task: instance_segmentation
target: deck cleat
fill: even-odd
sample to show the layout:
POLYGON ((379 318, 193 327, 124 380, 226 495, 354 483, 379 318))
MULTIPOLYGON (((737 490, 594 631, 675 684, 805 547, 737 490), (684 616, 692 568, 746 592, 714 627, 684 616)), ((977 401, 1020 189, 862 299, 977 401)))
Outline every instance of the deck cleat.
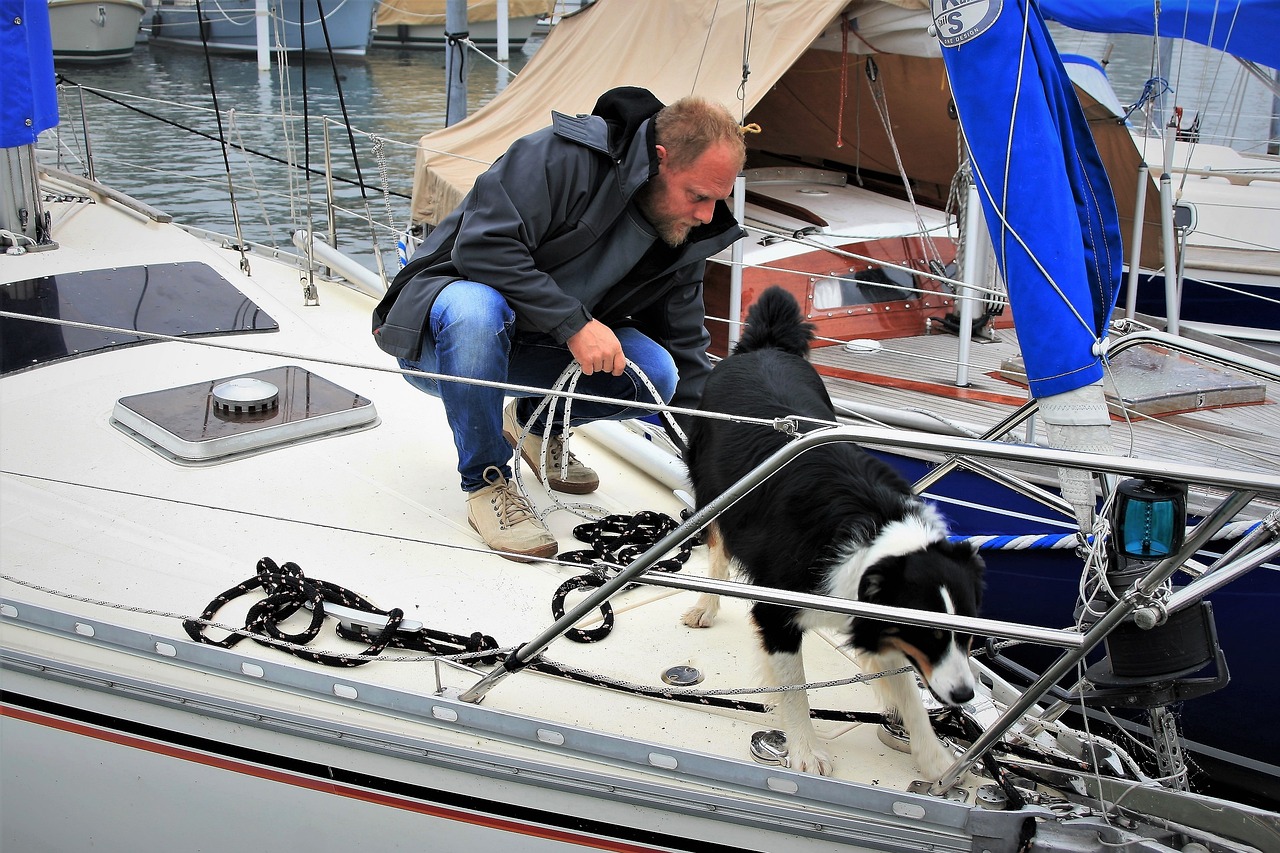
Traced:
POLYGON ((754 733, 751 739, 751 756, 758 763, 771 766, 787 766, 788 752, 785 734, 779 730, 767 730, 754 733))

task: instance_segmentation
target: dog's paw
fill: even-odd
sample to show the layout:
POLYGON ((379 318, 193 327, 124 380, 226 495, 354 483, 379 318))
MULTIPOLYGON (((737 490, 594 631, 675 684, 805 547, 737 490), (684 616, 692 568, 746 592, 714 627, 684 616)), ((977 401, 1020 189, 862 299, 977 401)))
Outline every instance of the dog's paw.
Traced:
POLYGON ((720 601, 718 596, 703 594, 699 598, 695 606, 686 611, 682 617, 682 621, 686 626, 694 628, 707 628, 714 625, 720 606, 720 601))
POLYGON ((789 769, 824 776, 830 776, 833 769, 833 763, 829 754, 824 751, 802 743, 788 744, 788 756, 787 765, 789 769))
POLYGON ((695 606, 686 611, 682 617, 683 624, 692 628, 708 628, 715 624, 715 613, 704 608, 695 606))
POLYGON ((912 755, 922 775, 931 781, 939 781, 954 762, 956 757, 931 731, 928 737, 920 738, 912 743, 912 755))

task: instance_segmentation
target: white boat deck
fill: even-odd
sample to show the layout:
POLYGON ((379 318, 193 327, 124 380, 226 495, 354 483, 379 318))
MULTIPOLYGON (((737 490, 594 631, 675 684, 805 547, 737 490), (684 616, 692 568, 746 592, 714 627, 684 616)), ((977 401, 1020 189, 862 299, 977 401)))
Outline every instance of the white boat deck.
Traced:
MULTIPOLYGON (((0 384, 3 412, 0 526, 4 541, 3 600, 23 614, 29 606, 70 614, 80 624, 120 626, 182 649, 188 645, 179 617, 195 617, 216 595, 253 576, 259 557, 299 563, 309 578, 332 582, 439 631, 492 634, 503 648, 529 641, 552 622, 550 600, 560 584, 587 571, 582 565, 510 562, 488 551, 468 524, 441 404, 407 384, 373 343, 367 327, 373 300, 336 283, 320 282, 320 306, 304 307, 297 271, 255 256, 249 279, 239 273, 236 253, 214 249, 168 225, 145 223, 113 204, 69 205, 51 204, 59 250, 6 260, 5 278, 203 258, 281 324, 279 333, 206 338, 213 346, 173 342, 147 343, 11 374, 0 384), (375 428, 285 446, 241 459, 210 465, 178 465, 111 425, 112 409, 121 397, 256 371, 293 363, 372 400, 381 419, 375 428)), ((695 666, 705 674, 704 689, 756 688, 754 637, 743 602, 727 601, 720 624, 706 631, 686 628, 679 619, 695 594, 639 587, 616 601, 617 624, 608 640, 588 645, 557 640, 547 658, 633 683, 658 686, 667 667, 695 666)), ((483 707, 702 754, 748 762, 750 735, 774 725, 766 715, 655 700, 527 671, 512 675, 486 697, 483 707)), ((318 699, 225 673, 215 677, 192 668, 182 676, 192 690, 232 700, 329 715, 402 736, 421 730, 412 720, 318 699)), ((909 756, 880 745, 873 725, 818 723, 835 752, 838 778, 902 790, 919 777, 909 756)), ((429 704, 437 672, 430 662, 376 664, 332 671, 246 641, 233 653, 338 681, 361 693, 387 687, 429 704)), ((601 474, 602 488, 590 500, 612 514, 654 509, 676 516, 684 506, 671 491, 600 446, 579 438, 576 451, 601 474)), ((6 646, 33 655, 57 654, 143 682, 157 674, 155 655, 121 654, 5 624, 6 646)), ((809 675, 815 680, 847 678, 857 670, 833 641, 815 635, 809 643, 809 675)), ((814 691, 814 707, 876 711, 876 700, 865 684, 814 691)), ((586 548, 571 535, 581 518, 558 511, 548 519, 564 551, 586 548)), ((312 646, 351 654, 363 649, 326 629, 312 646)), ((254 594, 229 604, 215 619, 223 625, 239 625, 254 594)), ((483 674, 445 669, 446 686, 465 690, 483 674)), ((550 506, 551 497, 526 473, 526 485, 540 509, 550 506)), ((684 572, 703 573, 706 550, 698 547, 684 572)), ((481 734, 456 736, 482 750, 498 748, 481 734)), ((971 803, 979 778, 970 776, 963 787, 971 803)))
MULTIPOLYGON (((208 767, 277 782, 270 797, 318 784, 258 766, 275 753, 342 773, 315 807, 320 813, 369 796, 345 778, 391 780, 385 801, 440 787, 544 814, 581 814, 604 825, 759 850, 912 849, 967 850, 978 836, 987 849, 1012 851, 1019 813, 972 809, 990 780, 968 772, 946 797, 926 797, 911 756, 884 745, 874 723, 817 722, 836 763, 833 777, 824 779, 750 761, 752 734, 776 727, 769 714, 668 701, 529 671, 510 673, 475 706, 457 700, 488 669, 438 665, 415 651, 386 651, 385 659, 359 668, 329 668, 247 641, 228 651, 190 642, 181 625, 223 592, 253 577, 260 557, 298 563, 309 578, 334 583, 439 632, 492 635, 503 649, 534 640, 552 621, 551 596, 585 567, 549 561, 521 565, 489 552, 468 525, 449 434, 439 402, 407 385, 368 334, 372 299, 339 284, 319 281, 319 306, 306 306, 295 267, 252 256, 250 276, 239 271, 239 256, 101 198, 95 203, 50 201, 58 250, 5 258, 3 273, 9 283, 96 269, 202 260, 280 324, 277 332, 149 343, 73 358, 5 376, 0 385, 0 534, 3 540, 2 631, 6 691, 40 696, 45 712, 14 711, 5 743, 5 779, 35 780, 5 787, 6 813, 30 815, 52 848, 68 849, 90 837, 115 850, 135 842, 125 788, 101 769, 122 767, 158 792, 209 791, 208 767), (373 402, 380 420, 371 428, 308 440, 213 464, 178 464, 110 423, 119 398, 283 366, 296 364, 373 402), (129 736, 62 721, 56 708, 79 708, 139 729, 129 736), (71 775, 95 787, 74 820, 65 819, 59 779, 71 775), (153 748, 154 732, 179 732, 180 747, 153 748), (222 744, 239 751, 235 760, 205 756, 222 744), (149 760, 160 753, 186 759, 156 768, 149 760)), ((694 667, 703 674, 700 690, 757 688, 755 636, 742 601, 728 600, 718 625, 701 631, 680 624, 695 594, 642 586, 616 597, 614 631, 600 643, 552 642, 545 658, 633 685, 658 686, 670 667, 694 667)), ((602 488, 590 500, 608 513, 681 512, 678 496, 616 454, 584 437, 575 450, 601 474, 602 488)), ((260 822, 228 827, 223 811, 190 808, 157 792, 158 833, 171 826, 265 844, 260 822)), ((858 671, 834 639, 814 634, 806 640, 807 676, 814 682, 849 678, 858 671)), ((876 712, 875 694, 863 683, 811 691, 814 708, 876 712)), ((564 551, 583 548, 571 535, 580 518, 557 511, 548 520, 564 551)), ((311 649, 358 654, 364 646, 336 637, 329 622, 311 649)), ((215 622, 238 627, 256 591, 218 611, 215 622)), ((705 573, 705 549, 697 548, 682 574, 705 573)), ((525 478, 536 506, 549 508, 549 493, 525 478)), ((392 839, 395 825, 365 816, 381 839, 392 839)), ((870 398, 861 384, 835 387, 840 396, 870 398)), ((877 389, 884 405, 916 405, 877 389)), ((295 614, 285 629, 299 632, 307 619, 295 614)), ((410 797, 395 818, 423 806, 410 797)))

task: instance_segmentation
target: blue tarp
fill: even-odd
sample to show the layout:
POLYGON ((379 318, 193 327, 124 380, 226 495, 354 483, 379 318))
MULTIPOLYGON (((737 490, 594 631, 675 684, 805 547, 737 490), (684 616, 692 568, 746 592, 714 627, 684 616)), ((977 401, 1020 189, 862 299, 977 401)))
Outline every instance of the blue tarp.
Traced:
POLYGON ((1274 68, 1280 68, 1280 0, 1161 0, 1158 20, 1155 15, 1155 0, 1039 0, 1039 6, 1045 18, 1082 31, 1154 35, 1157 19, 1160 36, 1187 39, 1274 68))
POLYGON ((1103 366, 1093 344, 1104 337, 1122 276, 1122 248, 1118 215, 1107 175, 1073 88, 1037 10, 1025 0, 987 0, 979 3, 956 0, 934 0, 933 8, 945 62, 998 263, 1005 278, 1032 393, 1037 398, 1070 391, 1101 379, 1103 366))
POLYGON ((56 90, 47 0, 0 0, 0 148, 11 148, 34 143, 40 132, 56 125, 58 121, 56 90))

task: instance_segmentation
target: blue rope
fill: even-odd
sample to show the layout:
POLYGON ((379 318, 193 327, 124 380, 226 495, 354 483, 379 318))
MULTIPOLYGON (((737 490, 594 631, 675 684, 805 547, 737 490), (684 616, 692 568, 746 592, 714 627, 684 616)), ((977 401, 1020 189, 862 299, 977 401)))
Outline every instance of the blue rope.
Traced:
POLYGON ((1154 77, 1147 80, 1137 101, 1126 109, 1122 123, 1127 123, 1131 115, 1136 111, 1159 96, 1171 91, 1171 87, 1166 79, 1162 77, 1154 77))
MULTIPOLYGON (((1074 533, 1066 534, 1031 534, 1018 536, 1008 535, 953 535, 948 537, 950 541, 958 543, 968 542, 980 550, 1018 550, 1073 549, 1078 546, 1078 536, 1074 533)), ((1241 538, 1260 526, 1261 522, 1239 522, 1224 526, 1212 540, 1241 538)), ((1092 545, 1093 537, 1087 536, 1087 542, 1092 545)))
MULTIPOLYGON (((950 541, 958 543, 967 542, 973 545, 980 551, 1005 550, 1019 550, 1076 548, 1078 541, 1077 534, 1027 535, 1020 536, 1002 535, 949 536, 950 541)), ((1093 537, 1089 537, 1090 543, 1093 537)))

